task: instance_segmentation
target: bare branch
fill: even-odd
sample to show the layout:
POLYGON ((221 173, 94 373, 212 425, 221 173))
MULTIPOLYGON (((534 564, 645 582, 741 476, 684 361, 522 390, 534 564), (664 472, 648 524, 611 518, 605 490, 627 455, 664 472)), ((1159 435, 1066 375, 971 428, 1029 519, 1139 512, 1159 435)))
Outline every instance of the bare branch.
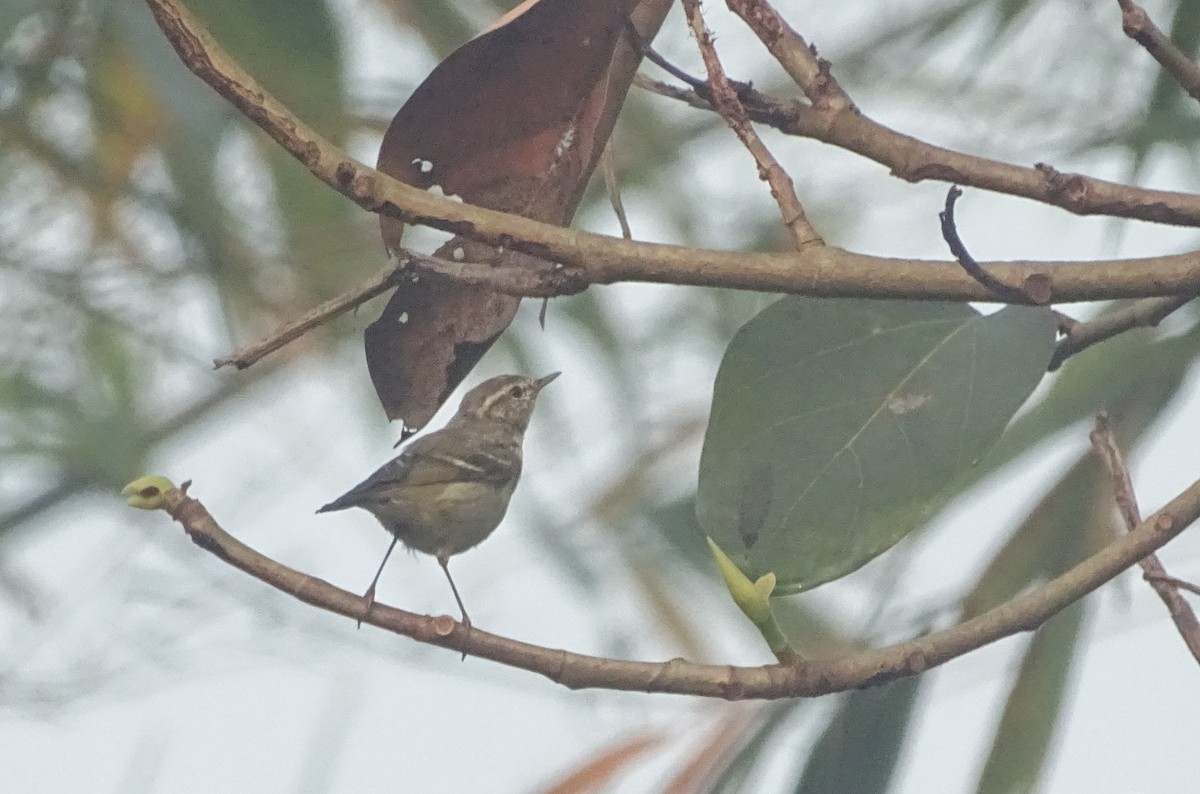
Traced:
POLYGON ((1165 318, 1194 299, 1195 295, 1179 295, 1162 298, 1146 298, 1087 322, 1070 325, 1066 330, 1064 338, 1058 343, 1048 366, 1048 371, 1055 371, 1070 357, 1100 342, 1139 327, 1155 327, 1165 318))
POLYGON ((1117 0, 1122 13, 1122 26, 1125 34, 1142 46, 1185 91, 1194 99, 1200 101, 1200 65, 1186 56, 1155 24, 1141 7, 1130 0, 1117 0))
POLYGON ((389 264, 355 288, 314 308, 297 320, 282 325, 267 337, 214 360, 214 368, 232 365, 239 369, 244 369, 333 318, 356 307, 398 285, 403 290, 404 276, 425 273, 451 278, 467 284, 485 286, 494 291, 519 297, 553 297, 578 293, 587 287, 587 283, 579 280, 574 272, 546 263, 539 268, 510 265, 493 266, 479 263, 455 262, 400 249, 389 264))
POLYGON ((1184 580, 1168 575, 1153 575, 1145 572, 1143 578, 1148 581, 1159 580, 1167 582, 1177 589, 1183 590, 1192 593, 1196 595, 1200 595, 1200 586, 1184 580))
MULTIPOLYGON (((964 301, 989 299, 989 293, 955 264, 865 256, 828 246, 811 246, 802 251, 771 253, 721 251, 630 241, 558 227, 460 203, 405 185, 358 162, 314 132, 249 77, 174 0, 146 0, 155 17, 187 67, 211 85, 320 179, 365 209, 466 236, 494 246, 503 246, 564 265, 570 277, 593 285, 627 281, 681 284, 824 296, 964 301)), ((1022 283, 1034 273, 1050 278, 1047 302, 1064 302, 1200 292, 1200 251, 1187 254, 1141 259, 1064 263, 1042 262, 983 263, 995 276, 1010 283, 1022 283)), ((1099 196, 1113 213, 1200 225, 1200 197, 1139 190, 1077 177, 1062 177, 1068 183, 1078 179, 1078 201, 1068 204, 1081 211, 1093 206, 1091 200, 1099 196), (1141 211, 1151 205, 1163 212, 1141 211)), ((948 161, 901 174, 950 175, 965 185, 989 180, 960 178, 955 163, 970 169, 987 162, 1005 179, 1024 169, 949 152, 948 161)), ((872 133, 866 129, 861 143, 871 148, 872 133)), ((901 136, 902 140, 931 151, 935 148, 901 136)), ((889 142, 897 134, 880 127, 889 142)))
POLYGON ((332 319, 387 291, 397 283, 399 269, 395 264, 390 264, 354 288, 317 306, 296 320, 280 325, 267 337, 255 343, 243 346, 224 356, 214 359, 214 369, 232 365, 240 370, 249 367, 264 357, 332 319))
POLYGON ((855 110, 853 103, 830 73, 829 64, 817 56, 814 49, 764 0, 727 0, 727 6, 746 22, 793 80, 816 107, 835 112, 855 110))
POLYGON ((362 597, 272 561, 223 531, 204 506, 181 490, 171 490, 164 495, 165 508, 199 546, 227 563, 308 604, 423 642, 537 673, 572 689, 591 688, 683 694, 730 699, 808 697, 882 684, 900 677, 914 676, 1004 637, 1033 629, 1170 541, 1200 516, 1200 485, 1198 481, 1159 511, 1085 561, 1038 588, 953 627, 889 646, 826 659, 751 667, 699 664, 680 659, 663 662, 640 662, 603 658, 538 646, 464 626, 448 616, 423 616, 374 602, 364 617, 362 597))
MULTIPOLYGON (((893 175, 913 183, 932 179, 1030 199, 1080 215, 1102 215, 1184 226, 1200 226, 1200 195, 1139 188, 1076 174, 1063 173, 1042 162, 1030 168, 967 154, 931 144, 888 128, 853 109, 833 110, 787 101, 752 91, 742 91, 742 100, 750 119, 792 135, 818 140, 855 153, 888 167, 893 175)), ((642 78, 638 86, 702 109, 714 110, 703 96, 642 78)))
MULTIPOLYGON (((1127 529, 1132 533, 1141 523, 1140 512, 1130 476, 1107 415, 1099 413, 1090 436, 1093 446, 1110 474, 1115 502, 1127 529)), ((1150 553, 1139 561, 1146 579, 1164 602, 1182 638, 1195 659, 1200 663, 1200 622, 1154 553, 1150 553)))
POLYGON ((697 91, 708 92, 708 87, 704 80, 692 76, 671 62, 655 50, 652 45, 641 38, 636 31, 631 31, 630 35, 633 45, 644 58, 697 91))
POLYGON ((684 9, 704 61, 715 106, 722 117, 755 159, 760 178, 768 183, 793 240, 796 250, 810 246, 824 246, 824 241, 811 225, 795 192, 793 181, 767 148, 755 131, 745 110, 723 69, 713 43, 712 36, 701 15, 699 0, 683 0, 684 9))

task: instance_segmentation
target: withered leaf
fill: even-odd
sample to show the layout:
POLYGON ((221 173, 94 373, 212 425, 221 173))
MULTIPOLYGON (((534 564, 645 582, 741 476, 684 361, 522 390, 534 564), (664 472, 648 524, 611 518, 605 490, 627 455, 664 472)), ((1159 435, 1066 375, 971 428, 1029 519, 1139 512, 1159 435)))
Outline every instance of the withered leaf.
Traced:
MULTIPOLYGON (((637 0, 541 0, 510 21, 457 49, 431 73, 395 116, 384 137, 377 168, 408 184, 428 189, 435 186, 470 203, 565 226, 572 217, 608 131, 598 130, 606 99, 609 66, 637 0)), ((380 318, 368 327, 365 340, 368 369, 381 402, 390 419, 402 418, 408 429, 424 425, 513 319, 520 299, 426 275, 398 286, 380 318)), ((456 237, 439 248, 435 255, 456 260, 512 264, 514 256, 456 237)), ((405 224, 396 218, 381 217, 381 232, 388 251, 399 249, 405 224)))

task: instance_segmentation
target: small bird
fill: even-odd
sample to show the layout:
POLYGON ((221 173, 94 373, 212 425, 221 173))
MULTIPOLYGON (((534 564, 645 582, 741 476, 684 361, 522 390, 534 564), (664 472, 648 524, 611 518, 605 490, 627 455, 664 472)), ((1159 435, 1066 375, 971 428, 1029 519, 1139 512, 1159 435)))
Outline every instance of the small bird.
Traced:
POLYGON ((449 582, 466 626, 472 625, 448 568, 448 559, 479 544, 495 530, 504 516, 522 469, 522 444, 539 392, 561 373, 556 372, 539 379, 504 374, 485 381, 466 393, 458 410, 444 428, 420 438, 408 445, 401 454, 342 496, 317 510, 318 514, 357 506, 371 512, 394 537, 365 596, 367 612, 373 602, 376 584, 396 543, 402 541, 407 547, 436 557, 449 582))

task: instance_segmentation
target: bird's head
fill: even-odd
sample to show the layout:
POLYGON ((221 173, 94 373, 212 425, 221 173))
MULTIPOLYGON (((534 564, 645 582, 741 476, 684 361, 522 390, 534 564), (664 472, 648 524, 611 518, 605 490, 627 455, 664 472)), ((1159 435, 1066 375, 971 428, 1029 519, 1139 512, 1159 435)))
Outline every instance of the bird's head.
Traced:
POLYGON ((479 384, 466 394, 455 417, 456 420, 470 419, 475 421, 482 420, 512 426, 522 431, 527 428, 538 396, 541 390, 558 376, 560 372, 555 372, 537 379, 516 375, 503 375, 494 377, 479 384))

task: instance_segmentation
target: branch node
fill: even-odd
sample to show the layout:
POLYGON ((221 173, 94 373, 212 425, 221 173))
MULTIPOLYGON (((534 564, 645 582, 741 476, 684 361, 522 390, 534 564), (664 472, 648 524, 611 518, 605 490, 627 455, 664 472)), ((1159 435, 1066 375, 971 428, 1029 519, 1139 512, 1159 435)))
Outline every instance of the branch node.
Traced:
POLYGON ((1081 211, 1089 206, 1089 187, 1088 180, 1079 174, 1069 174, 1059 171, 1051 165, 1044 163, 1037 163, 1034 168, 1043 175, 1046 184, 1047 196, 1061 206, 1072 211, 1081 211))
POLYGON ((1049 304, 1052 299, 1054 290, 1053 277, 1048 273, 1041 272, 1028 275, 1022 280, 1021 291, 1032 303, 1039 306, 1049 304))

